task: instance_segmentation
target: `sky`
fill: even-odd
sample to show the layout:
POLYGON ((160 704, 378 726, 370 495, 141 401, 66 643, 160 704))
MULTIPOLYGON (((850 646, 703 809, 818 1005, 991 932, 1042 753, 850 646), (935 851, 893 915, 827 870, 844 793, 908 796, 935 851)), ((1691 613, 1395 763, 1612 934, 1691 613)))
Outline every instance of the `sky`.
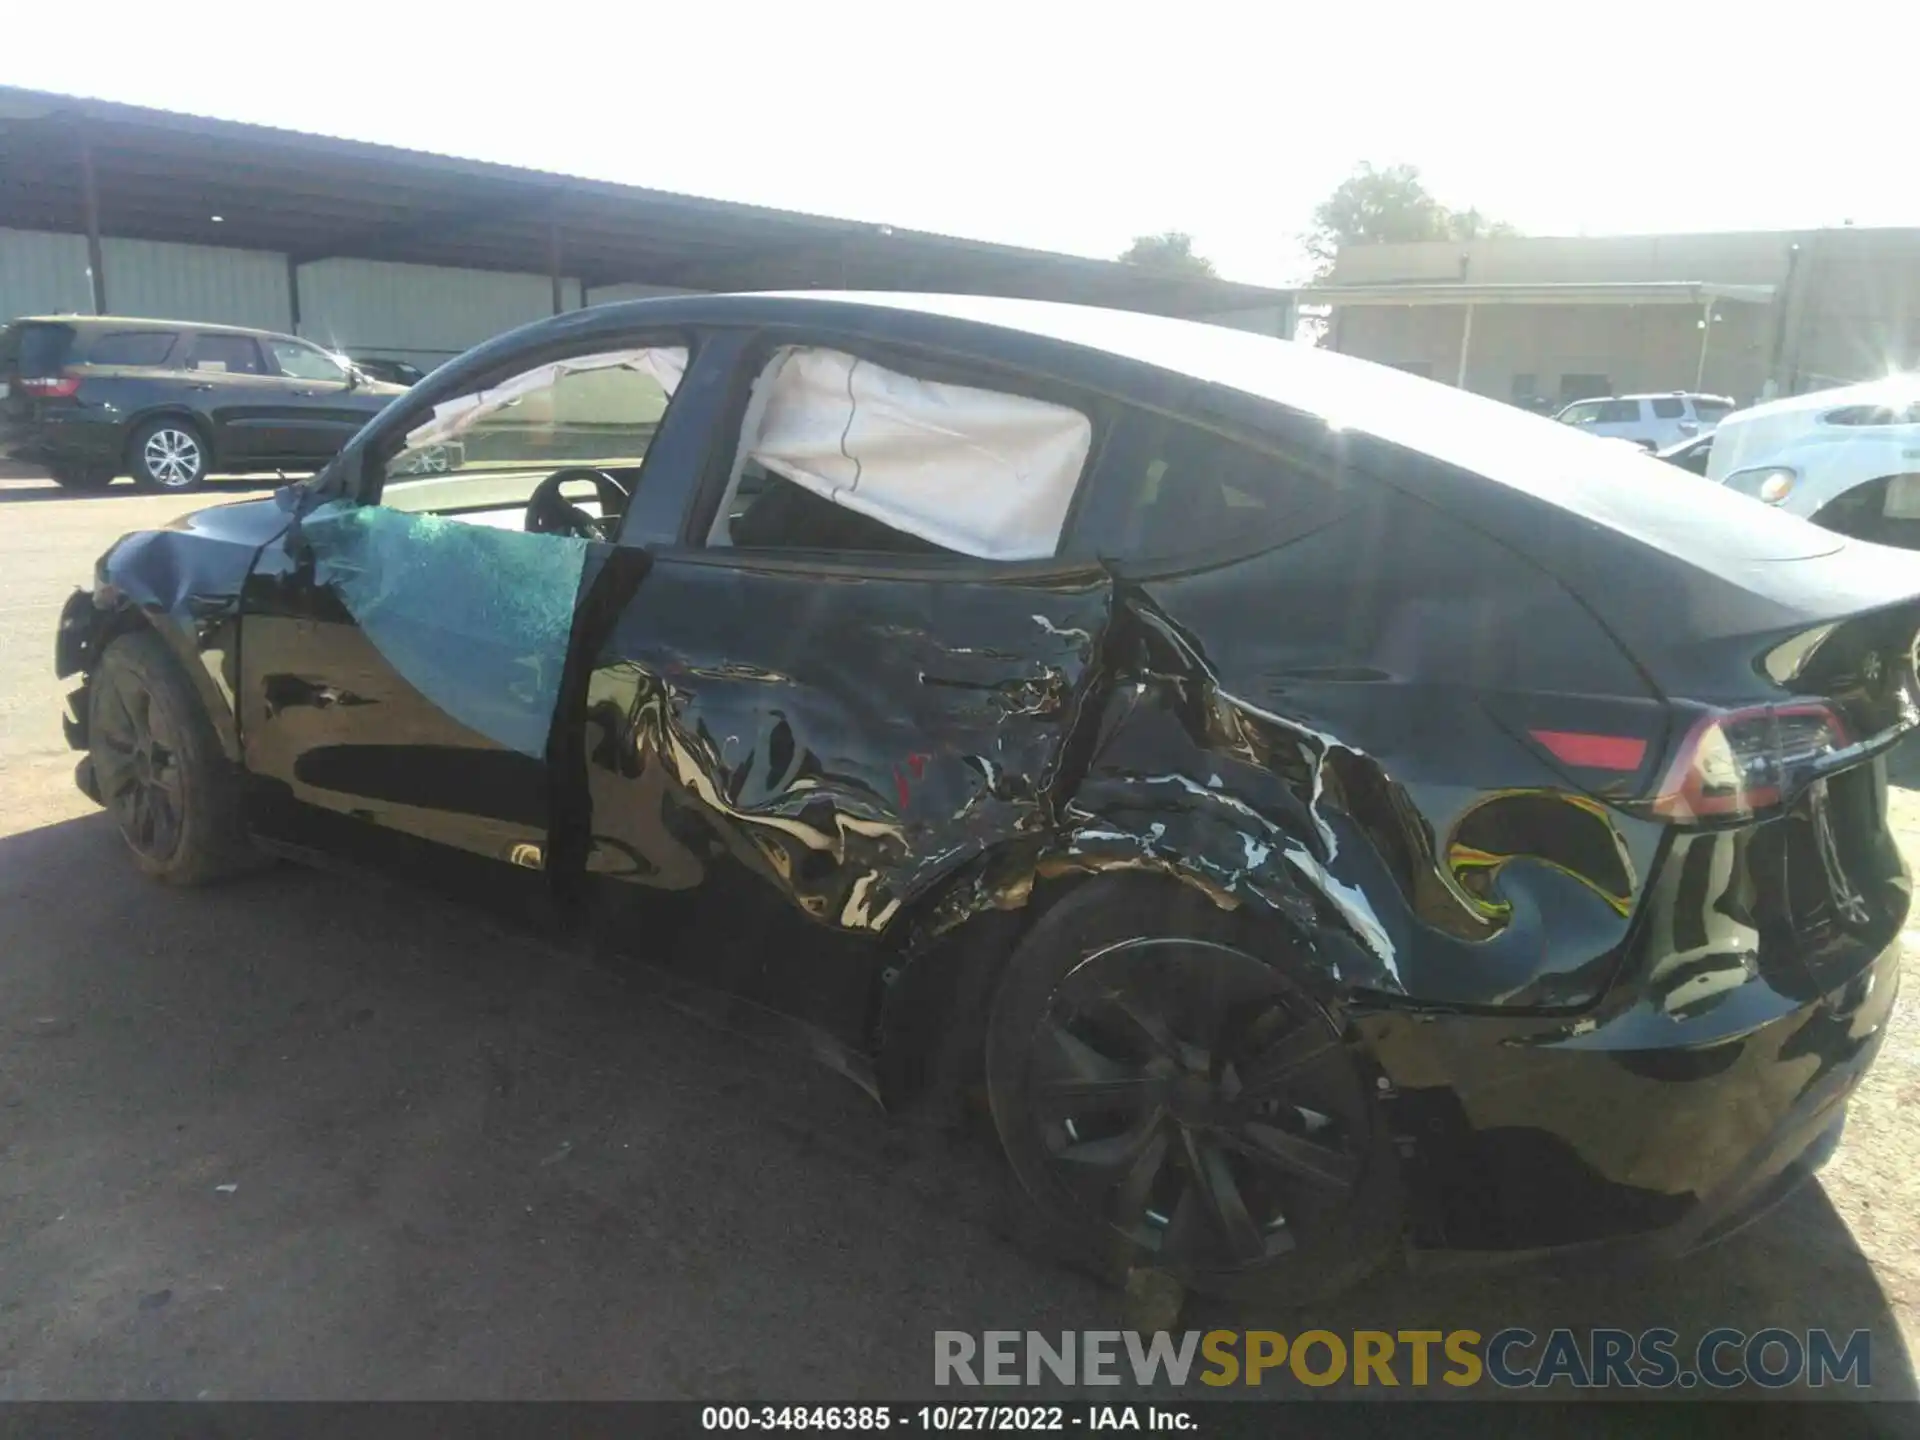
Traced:
POLYGON ((1178 228, 1229 278, 1281 286, 1305 277, 1300 240, 1316 205, 1360 162, 1416 164, 1440 201, 1509 221, 1528 234, 1602 234, 1920 223, 1913 140, 1920 110, 1920 8, 1909 0, 1768 7, 1706 0, 1571 6, 1492 3, 1299 5, 976 0, 964 5, 834 0, 779 4, 368 4, 364 0, 285 7, 203 0, 173 10, 161 0, 87 0, 87 4, 10 4, 0 35, 0 82, 870 221, 1096 256, 1115 256, 1134 235, 1178 228))

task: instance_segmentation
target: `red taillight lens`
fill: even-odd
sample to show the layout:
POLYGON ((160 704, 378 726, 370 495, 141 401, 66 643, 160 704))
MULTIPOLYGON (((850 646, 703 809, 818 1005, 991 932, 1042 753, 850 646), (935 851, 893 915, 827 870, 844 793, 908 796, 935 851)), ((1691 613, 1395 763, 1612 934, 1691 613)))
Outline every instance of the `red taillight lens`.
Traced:
POLYGON ((1646 759, 1647 741, 1636 737, 1558 730, 1533 729, 1529 732, 1534 740, 1563 764, 1577 768, 1625 774, 1637 773, 1646 759))
POLYGON ((1742 821, 1779 805, 1792 772, 1848 746, 1848 731, 1838 714, 1825 704, 1798 703, 1714 713, 1704 717, 1692 728, 1650 807, 1654 813, 1682 823, 1742 821))
POLYGON ((23 377, 18 381, 19 388, 25 393, 45 398, 70 398, 76 394, 81 382, 79 377, 70 375, 23 377))

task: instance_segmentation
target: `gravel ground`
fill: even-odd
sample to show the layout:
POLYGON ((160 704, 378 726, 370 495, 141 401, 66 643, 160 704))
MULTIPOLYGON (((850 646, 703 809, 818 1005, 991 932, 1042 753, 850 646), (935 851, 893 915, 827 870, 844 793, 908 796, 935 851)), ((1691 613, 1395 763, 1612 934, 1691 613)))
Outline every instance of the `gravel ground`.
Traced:
MULTIPOLYGON (((578 966, 471 916, 338 878, 286 869, 216 891, 177 893, 137 881, 107 823, 72 787, 48 656, 58 604, 111 538, 193 507, 127 490, 74 499, 36 481, 0 479, 0 1206, 0 1397, 514 1397, 847 1398, 927 1393, 934 1329, 1096 1328, 1124 1322, 1118 1299, 1029 1256, 1012 1237, 995 1171, 965 1145, 892 1127, 844 1081, 666 1013, 613 975, 578 966)), ((1718 1324, 1872 1331, 1876 1397, 1915 1397, 1910 1351, 1920 1336, 1920 986, 1909 984, 1835 1163, 1772 1217, 1720 1248, 1663 1271, 1597 1266, 1388 1276, 1302 1315, 1192 1304, 1186 1323, 1299 1330, 1668 1325, 1690 1338, 1718 1324)), ((1920 789, 1895 796, 1903 843, 1920 856, 1920 789)))

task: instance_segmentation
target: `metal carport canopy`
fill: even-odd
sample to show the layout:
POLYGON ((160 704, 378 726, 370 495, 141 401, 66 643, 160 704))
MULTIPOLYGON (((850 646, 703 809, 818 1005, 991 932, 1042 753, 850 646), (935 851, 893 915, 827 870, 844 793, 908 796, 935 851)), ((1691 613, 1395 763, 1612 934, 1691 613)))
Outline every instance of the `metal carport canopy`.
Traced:
POLYGON ((293 266, 333 256, 553 275, 558 310, 562 274, 592 287, 632 282, 691 290, 838 288, 938 290, 1061 300, 1174 315, 1208 315, 1291 306, 1292 292, 876 224, 831 218, 296 132, 0 86, 0 227, 88 234, 98 275, 99 235, 285 253, 293 266))

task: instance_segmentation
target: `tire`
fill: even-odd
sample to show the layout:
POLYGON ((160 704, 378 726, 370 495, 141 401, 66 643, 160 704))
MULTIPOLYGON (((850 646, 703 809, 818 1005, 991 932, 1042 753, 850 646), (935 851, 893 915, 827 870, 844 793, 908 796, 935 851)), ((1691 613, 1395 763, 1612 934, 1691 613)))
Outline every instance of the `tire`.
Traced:
POLYGON ((1373 1078, 1333 1014, 1315 994, 1312 974, 1277 927, 1223 912, 1196 891, 1131 876, 1089 880, 1043 916, 1015 949, 996 994, 988 1026, 985 1074, 994 1124, 1015 1176, 1040 1212, 1051 1250, 1114 1283, 1142 1270, 1169 1275, 1195 1290, 1236 1298, 1304 1302, 1349 1287, 1391 1255, 1401 1226, 1400 1185, 1391 1141, 1373 1098, 1373 1078))
POLYGON ((162 416, 137 427, 129 441, 127 459, 135 481, 144 488, 165 492, 182 493, 198 489, 205 479, 210 465, 209 448, 203 435, 193 423, 171 416, 162 416))
POLYGON ((115 474, 111 465, 89 466, 62 464, 52 468, 50 474, 55 483, 63 488, 79 491, 95 492, 107 489, 113 482, 115 474))
POLYGON ((185 675, 158 636, 141 629, 110 642, 88 684, 89 758, 97 791, 143 873, 172 885, 198 885, 253 867, 260 858, 245 835, 240 774, 224 754, 209 719, 185 675))

